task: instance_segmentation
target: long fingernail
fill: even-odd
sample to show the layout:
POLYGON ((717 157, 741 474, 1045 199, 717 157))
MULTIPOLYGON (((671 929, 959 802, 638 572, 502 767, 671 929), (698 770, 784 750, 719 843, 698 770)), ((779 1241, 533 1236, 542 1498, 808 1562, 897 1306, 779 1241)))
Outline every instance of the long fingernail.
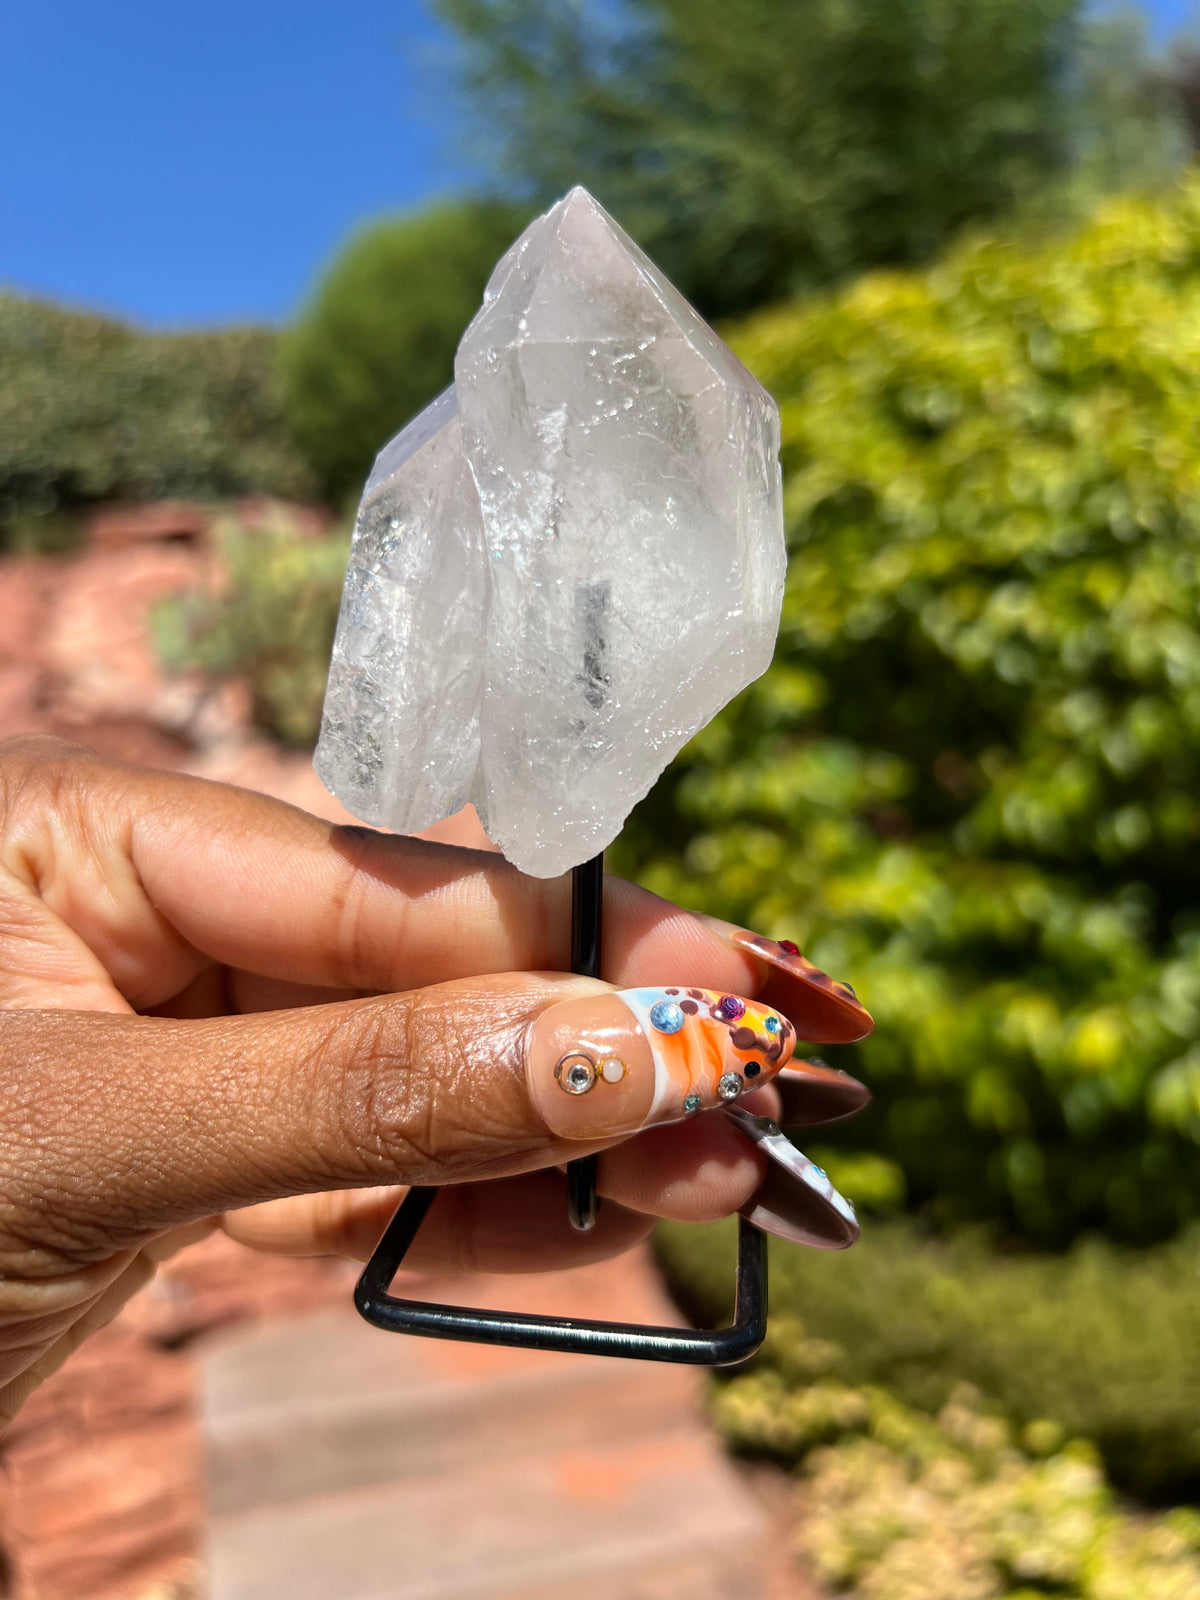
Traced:
POLYGON ((765 996, 771 1003, 792 1016, 802 1037, 829 1043, 856 1042, 871 1033, 875 1023, 849 984, 837 981, 807 960, 794 942, 787 940, 777 941, 709 916, 701 917, 711 931, 741 953, 749 955, 765 965, 768 974, 765 996))
POLYGON ((797 1037, 791 1022, 772 1009, 738 997, 700 989, 642 988, 578 997, 549 1006, 533 1021, 527 1041, 526 1068, 530 1097, 549 1129, 561 1137, 591 1140, 632 1132, 736 1101, 743 1092, 770 1080, 791 1057, 797 1037))
POLYGON ((775 1090, 779 1097, 781 1109, 778 1121, 785 1127, 809 1126, 836 1121, 861 1111, 872 1099, 870 1091, 861 1081, 838 1069, 832 1068, 818 1058, 794 1059, 787 1070, 781 1071, 774 1081, 775 1090))
POLYGON ((783 1239, 823 1249, 844 1249, 858 1241, 859 1227, 852 1203, 839 1193, 826 1173, 788 1140, 774 1120, 753 1116, 748 1110, 737 1106, 728 1108, 730 1117, 769 1159, 763 1183, 741 1209, 741 1214, 763 1231, 783 1239))

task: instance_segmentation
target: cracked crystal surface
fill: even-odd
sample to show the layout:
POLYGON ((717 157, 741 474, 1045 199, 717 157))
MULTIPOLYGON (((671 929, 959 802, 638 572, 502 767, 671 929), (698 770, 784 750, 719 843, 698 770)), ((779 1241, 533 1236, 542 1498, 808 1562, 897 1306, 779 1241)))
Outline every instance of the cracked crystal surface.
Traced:
POLYGON ((418 829, 473 798, 490 837, 519 868, 538 876, 557 875, 604 848, 680 747, 769 663, 777 630, 785 567, 776 407, 765 391, 632 241, 585 191, 576 189, 525 232, 500 261, 458 351, 454 396, 444 396, 381 452, 359 512, 318 756, 318 771, 354 814, 404 830, 418 829))

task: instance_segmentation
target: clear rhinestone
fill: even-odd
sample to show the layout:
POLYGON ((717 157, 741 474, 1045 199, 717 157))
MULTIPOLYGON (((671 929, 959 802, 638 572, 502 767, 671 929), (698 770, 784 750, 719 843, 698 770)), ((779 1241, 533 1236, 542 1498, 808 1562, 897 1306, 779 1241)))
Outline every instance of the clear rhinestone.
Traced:
POLYGON ((744 1086, 744 1080, 739 1074, 730 1072, 722 1075, 717 1084, 717 1094, 721 1100, 731 1100, 739 1096, 744 1086))
POLYGON ((596 1068, 590 1057, 580 1052, 563 1057, 556 1070, 556 1076, 562 1089, 569 1094, 576 1095, 582 1094, 591 1089, 596 1080, 596 1068))

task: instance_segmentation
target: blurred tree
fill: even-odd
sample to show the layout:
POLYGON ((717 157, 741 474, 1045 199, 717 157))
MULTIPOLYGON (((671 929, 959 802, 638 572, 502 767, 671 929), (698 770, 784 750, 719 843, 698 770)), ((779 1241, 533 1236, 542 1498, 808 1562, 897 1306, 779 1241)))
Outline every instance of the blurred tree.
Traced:
POLYGON ((304 498, 315 490, 313 479, 284 422, 282 393, 275 367, 276 334, 264 328, 233 328, 193 334, 148 334, 111 318, 73 311, 17 295, 0 293, 0 544, 19 536, 37 540, 37 523, 51 528, 55 514, 101 499, 182 494, 216 497, 252 491, 304 498))
POLYGON ((1146 12, 1126 7, 1091 15, 1080 29, 1066 85, 1071 105, 1071 161, 1065 184, 1051 185, 1047 199, 1049 207, 1061 209, 1063 200, 1090 203, 1102 192, 1160 186, 1169 181, 1195 148, 1189 128, 1189 56, 1177 49, 1164 58, 1151 51, 1146 12))
POLYGON ((453 355, 466 324, 477 308, 491 268, 523 224, 524 216, 500 202, 470 201, 446 204, 369 227, 351 241, 330 266, 311 304, 284 339, 282 362, 289 420, 300 444, 333 498, 343 498, 359 488, 383 442, 453 379, 453 355))
MULTIPOLYGON (((614 860, 666 895, 803 943, 812 959, 861 988, 879 1023, 860 1060, 879 1102, 829 1144, 874 1152, 905 1183, 909 1200, 949 1218, 980 1217, 1052 1245, 1094 1226, 1134 1241, 1168 1233, 1200 1207, 1200 191, 1192 177, 1167 199, 1111 202, 1076 236, 1021 249, 1009 239, 962 244, 925 275, 868 276, 836 298, 759 315, 733 342, 781 403, 791 569, 774 667, 693 741, 632 821, 614 860)), ((867 1166, 868 1191, 896 1195, 878 1161, 867 1166)))
POLYGON ((1069 69, 1078 43, 1079 0, 661 0, 433 0, 464 45, 464 87, 486 123, 489 153, 521 192, 546 203, 579 181, 592 189, 689 295, 711 314, 751 307, 868 265, 918 261, 932 254, 963 221, 990 216, 1030 193, 1070 161, 1073 103, 1069 69))

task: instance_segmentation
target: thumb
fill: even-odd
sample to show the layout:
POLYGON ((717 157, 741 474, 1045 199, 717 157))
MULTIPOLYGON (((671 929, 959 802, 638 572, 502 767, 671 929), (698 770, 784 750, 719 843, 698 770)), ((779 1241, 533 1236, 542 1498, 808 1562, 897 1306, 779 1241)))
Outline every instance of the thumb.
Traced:
POLYGON ((0 1023, 0 1270, 29 1271, 28 1249, 85 1264, 144 1243, 148 1236, 206 1215, 285 1195, 384 1183, 444 1184, 504 1176, 558 1163, 651 1126, 682 1119, 769 1080, 791 1055, 796 1032, 780 1014, 755 1002, 695 989, 653 988, 619 991, 596 981, 559 975, 506 974, 453 982, 405 994, 229 1018, 185 1020, 67 1012, 6 1012, 0 1023))

